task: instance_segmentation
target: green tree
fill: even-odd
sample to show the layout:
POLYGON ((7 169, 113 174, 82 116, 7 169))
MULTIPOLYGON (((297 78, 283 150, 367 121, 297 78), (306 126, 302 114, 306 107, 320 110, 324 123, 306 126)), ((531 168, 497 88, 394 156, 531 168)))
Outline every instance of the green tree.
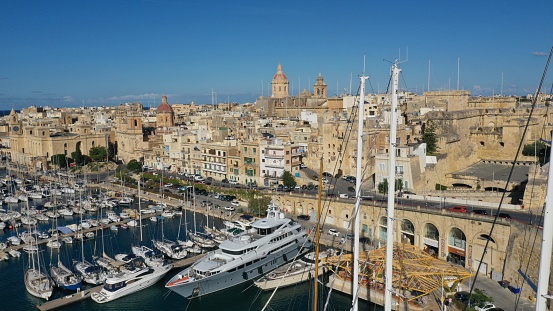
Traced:
POLYGON ((129 162, 127 165, 127 169, 130 171, 137 173, 141 171, 143 166, 142 162, 137 161, 137 160, 134 159, 130 161, 129 162))
MULTIPOLYGON (((384 194, 386 194, 388 190, 388 180, 386 179, 384 179, 384 181, 378 184, 378 192, 384 194)), ((403 180, 401 179, 395 179, 395 191, 401 191, 403 188, 403 180)))
POLYGON ((108 159, 111 161, 115 161, 115 156, 117 153, 117 143, 114 143, 108 142, 108 159))
POLYGON ((51 157, 51 162, 53 165, 57 165, 60 168, 65 168, 67 165, 68 164, 66 156, 63 154, 57 154, 52 156, 51 157))
POLYGON ((378 192, 384 194, 386 194, 388 190, 388 183, 387 179, 384 179, 384 181, 378 184, 378 192))
POLYGON ((89 155, 92 160, 96 162, 103 161, 105 161, 107 156, 107 150, 105 147, 101 146, 97 147, 92 147, 89 151, 89 155))
POLYGON ((249 198, 248 203, 248 207, 249 213, 250 213, 256 216, 265 216, 266 214, 267 207, 270 203, 271 202, 271 198, 267 196, 253 196, 249 198))
POLYGON ((285 170, 282 176, 283 181, 283 185, 293 188, 295 187, 297 183, 294 176, 289 172, 285 170))
POLYGON ((421 140, 426 144, 427 155, 432 155, 436 153, 438 148, 437 146, 437 142, 436 127, 433 121, 432 120, 428 120, 424 128, 421 140))
POLYGON ((541 157, 545 156, 547 152, 547 148, 546 144, 540 141, 536 141, 535 143, 531 143, 524 145, 522 152, 522 155, 527 156, 537 156, 541 157))

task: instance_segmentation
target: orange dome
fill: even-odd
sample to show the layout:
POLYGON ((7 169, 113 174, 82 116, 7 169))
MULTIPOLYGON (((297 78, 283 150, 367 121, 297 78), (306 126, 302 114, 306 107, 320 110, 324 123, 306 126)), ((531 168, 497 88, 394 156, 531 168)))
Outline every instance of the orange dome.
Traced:
POLYGON ((173 111, 172 107, 168 104, 167 100, 167 96, 162 96, 162 103, 158 106, 157 111, 158 112, 173 112, 173 111))

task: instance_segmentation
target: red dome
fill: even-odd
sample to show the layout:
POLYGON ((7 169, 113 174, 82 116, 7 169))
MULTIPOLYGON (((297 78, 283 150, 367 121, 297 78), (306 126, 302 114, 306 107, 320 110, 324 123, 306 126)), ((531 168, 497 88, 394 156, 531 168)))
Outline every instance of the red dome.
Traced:
POLYGON ((158 112, 173 112, 173 111, 172 107, 168 104, 167 100, 167 96, 162 96, 162 103, 158 106, 157 111, 158 112))

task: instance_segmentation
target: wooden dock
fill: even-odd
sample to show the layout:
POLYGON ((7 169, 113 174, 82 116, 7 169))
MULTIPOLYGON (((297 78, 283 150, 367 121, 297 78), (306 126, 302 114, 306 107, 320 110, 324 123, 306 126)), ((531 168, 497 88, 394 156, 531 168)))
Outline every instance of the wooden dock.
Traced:
POLYGON ((37 308, 42 311, 52 310, 61 307, 83 300, 89 298, 93 292, 99 292, 102 288, 103 285, 97 286, 93 288, 78 292, 74 294, 62 297, 61 298, 46 302, 40 305, 37 305, 37 308))
MULTIPOLYGON (((103 285, 101 285, 93 288, 78 292, 74 294, 66 296, 50 301, 44 303, 36 306, 40 311, 46 311, 55 309, 89 298, 93 292, 98 292, 102 289, 103 285)), ((201 254, 196 256, 180 260, 173 263, 173 269, 188 267, 198 260, 204 257, 207 254, 201 254)))

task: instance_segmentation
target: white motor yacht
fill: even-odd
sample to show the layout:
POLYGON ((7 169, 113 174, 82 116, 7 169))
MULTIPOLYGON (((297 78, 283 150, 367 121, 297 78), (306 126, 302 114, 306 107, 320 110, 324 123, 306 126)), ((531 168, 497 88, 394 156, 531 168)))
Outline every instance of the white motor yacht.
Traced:
POLYGON ((127 264, 120 266, 118 271, 111 273, 106 280, 105 284, 101 291, 93 293, 91 297, 96 303, 106 303, 133 293, 151 286, 153 285, 167 274, 172 267, 172 265, 163 265, 155 267, 148 267, 142 257, 137 257, 127 264))
POLYGON ((294 258, 305 244, 309 244, 307 232, 301 228, 300 224, 286 217, 275 204, 271 203, 268 208, 266 217, 251 223, 253 230, 247 231, 230 238, 219 245, 218 249, 211 252, 188 268, 181 271, 174 276, 166 283, 166 287, 184 297, 191 298, 213 293, 259 277, 272 270, 283 265, 294 258))

